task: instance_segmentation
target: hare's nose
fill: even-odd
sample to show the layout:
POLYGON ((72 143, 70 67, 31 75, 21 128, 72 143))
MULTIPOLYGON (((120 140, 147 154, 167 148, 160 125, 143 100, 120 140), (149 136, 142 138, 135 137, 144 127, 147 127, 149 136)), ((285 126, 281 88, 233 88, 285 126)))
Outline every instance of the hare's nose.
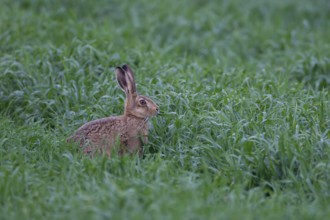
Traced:
POLYGON ((159 112, 159 107, 156 107, 156 111, 159 112))

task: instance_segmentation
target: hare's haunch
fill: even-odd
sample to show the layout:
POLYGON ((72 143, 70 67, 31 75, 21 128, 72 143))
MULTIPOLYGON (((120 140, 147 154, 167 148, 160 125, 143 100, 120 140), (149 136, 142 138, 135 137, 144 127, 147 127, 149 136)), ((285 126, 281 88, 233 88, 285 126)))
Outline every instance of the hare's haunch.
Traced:
POLYGON ((79 128, 74 135, 69 138, 68 141, 74 141, 80 144, 86 154, 94 155, 96 152, 105 153, 110 157, 111 147, 120 146, 119 153, 122 154, 126 152, 133 154, 138 152, 141 157, 143 151, 142 147, 143 143, 147 143, 148 139, 148 118, 157 115, 159 108, 150 98, 137 94, 134 76, 132 69, 128 65, 124 65, 121 67, 117 67, 116 72, 117 80, 120 86, 126 95, 125 108, 124 114, 120 116, 114 116, 90 121, 79 128))

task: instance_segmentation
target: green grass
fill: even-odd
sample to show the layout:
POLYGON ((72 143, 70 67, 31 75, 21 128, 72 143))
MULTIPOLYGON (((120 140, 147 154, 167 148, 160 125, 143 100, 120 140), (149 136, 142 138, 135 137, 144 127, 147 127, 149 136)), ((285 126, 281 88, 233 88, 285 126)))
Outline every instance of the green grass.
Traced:
POLYGON ((206 1, 194 0, 172 1, 100 1, 3 0, 0 10, 0 219, 329 219, 330 212, 330 12, 329 0, 229 1, 206 1), (86 121, 123 113, 124 95, 115 81, 114 67, 128 62, 135 69, 139 92, 153 98, 160 106, 161 114, 150 121, 153 125, 143 159, 115 156, 110 159, 101 156, 91 159, 83 154, 77 145, 66 143, 66 138, 86 121))

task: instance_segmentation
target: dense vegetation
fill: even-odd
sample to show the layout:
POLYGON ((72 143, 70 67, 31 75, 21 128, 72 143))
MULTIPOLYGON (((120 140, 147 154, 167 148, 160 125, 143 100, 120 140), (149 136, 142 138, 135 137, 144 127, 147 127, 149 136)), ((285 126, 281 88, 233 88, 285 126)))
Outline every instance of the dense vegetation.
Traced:
POLYGON ((330 30, 330 2, 326 0, 308 0, 246 1, 242 0, 220 1, 189 0, 177 1, 102 1, 2 0, 0 10, 0 219, 250 219, 328 219, 330 215, 330 30), (114 75, 114 67, 128 62, 135 71, 140 93, 150 96, 159 104, 162 113, 151 121, 150 143, 145 147, 144 158, 115 156, 110 159, 102 156, 91 159, 83 154, 77 145, 67 143, 65 139, 82 124, 92 119, 121 114, 123 110, 124 95, 117 85, 114 75))

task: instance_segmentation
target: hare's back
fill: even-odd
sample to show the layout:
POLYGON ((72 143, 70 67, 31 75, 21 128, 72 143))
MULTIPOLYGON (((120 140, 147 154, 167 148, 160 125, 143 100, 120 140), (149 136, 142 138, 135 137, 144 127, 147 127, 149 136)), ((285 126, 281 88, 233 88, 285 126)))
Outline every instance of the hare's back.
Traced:
POLYGON ((115 131, 122 127, 122 116, 112 116, 114 117, 110 117, 94 120, 89 122, 80 127, 77 131, 77 135, 78 134, 85 136, 88 136, 92 134, 105 134, 112 133, 112 131, 115 131))

